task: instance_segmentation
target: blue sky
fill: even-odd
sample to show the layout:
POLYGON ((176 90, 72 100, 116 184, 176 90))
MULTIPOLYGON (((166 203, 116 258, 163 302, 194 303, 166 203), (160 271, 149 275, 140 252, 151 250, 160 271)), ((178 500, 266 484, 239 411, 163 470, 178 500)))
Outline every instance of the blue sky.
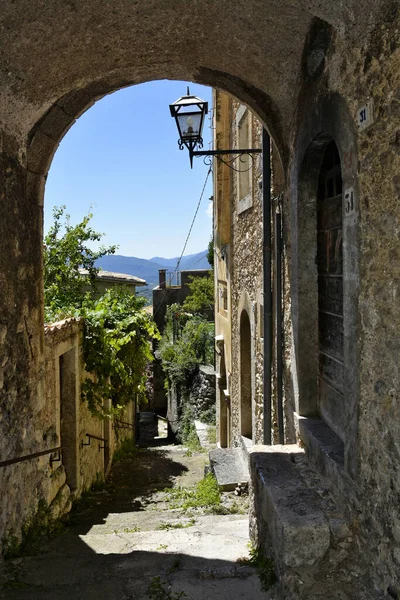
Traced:
MULTIPOLYGON (((51 165, 45 191, 45 232, 52 223, 52 206, 65 204, 74 224, 91 210, 94 214, 92 224, 95 229, 106 234, 102 241, 106 244, 119 244, 118 254, 148 258, 155 256, 171 257, 180 256, 208 170, 201 158, 195 159, 191 171, 187 149, 180 151, 177 144, 178 136, 176 126, 169 112, 169 105, 186 92, 187 82, 157 81, 130 87, 105 97, 83 114, 62 140, 51 165)), ((212 194, 212 179, 210 175, 197 218, 185 254, 200 252, 206 248, 211 235, 212 223, 209 198, 212 194)), ((190 91, 211 103, 212 89, 190 83, 190 91)), ((208 119, 204 127, 205 148, 209 147, 212 133, 208 119)))

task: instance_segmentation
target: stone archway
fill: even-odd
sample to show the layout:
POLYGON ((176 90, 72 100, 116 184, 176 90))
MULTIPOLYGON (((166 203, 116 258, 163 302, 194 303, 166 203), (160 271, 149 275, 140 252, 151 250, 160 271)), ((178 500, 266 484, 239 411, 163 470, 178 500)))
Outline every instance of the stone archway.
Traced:
MULTIPOLYGON (((286 169, 296 130, 297 101, 302 83, 302 54, 305 40, 314 16, 329 23, 339 38, 345 22, 352 20, 345 41, 350 44, 374 26, 380 3, 369 2, 369 11, 364 4, 351 0, 351 10, 348 4, 311 0, 285 0, 269 3, 251 0, 237 7, 227 0, 207 0, 195 3, 176 2, 120 0, 117 4, 102 0, 43 3, 36 0, 4 0, 0 17, 2 36, 2 68, 0 72, 0 198, 2 210, 0 221, 0 401, 5 408, 0 424, 1 456, 7 458, 42 450, 41 412, 45 410, 46 399, 43 387, 44 353, 42 278, 42 250, 43 192, 49 165, 60 140, 77 118, 98 99, 122 87, 164 78, 186 80, 217 87, 233 95, 251 108, 268 128, 280 152, 286 169)), ((17 521, 36 504, 36 489, 24 494, 24 482, 32 473, 33 467, 23 467, 12 480, 0 481, 8 502, 0 518, 0 533, 9 514, 15 514, 17 521)), ((301 148, 301 152, 323 128, 318 128, 301 148)), ((354 335, 345 342, 345 354, 353 343, 354 335)), ((355 395, 357 383, 355 378, 348 382, 355 395)), ((354 423, 354 412, 348 423, 354 423)), ((356 261, 349 253, 348 261, 356 261)), ((358 287, 349 280, 349 286, 358 287)))
MULTIPOLYGON (((7 442, 6 455, 2 450, 1 455, 15 457, 32 454, 45 448, 41 440, 41 428, 46 420, 45 358, 44 351, 42 271, 43 209, 44 190, 48 171, 52 159, 60 141, 79 115, 91 106, 95 100, 122 86, 117 80, 109 87, 109 82, 102 86, 97 83, 70 92, 54 103, 46 113, 31 129, 21 143, 20 150, 7 139, 2 149, 10 152, 1 156, 4 165, 0 175, 0 187, 3 183, 13 209, 1 223, 12 241, 0 258, 0 266, 6 263, 8 293, 2 299, 7 326, 4 351, 10 360, 5 373, 6 384, 3 389, 7 395, 7 418, 0 426, 0 432, 4 424, 14 432, 7 442), (13 155, 14 151, 23 155, 23 165, 13 155), (21 417, 25 423, 21 429, 21 417)), ((25 494, 26 480, 39 481, 43 474, 38 470, 32 475, 28 464, 20 469, 21 473, 31 473, 18 479, 11 479, 3 485, 11 503, 5 507, 3 524, 0 517, 0 533, 6 524, 9 529, 12 504, 15 494, 27 500, 14 511, 20 523, 24 521, 28 512, 34 510, 40 488, 34 486, 25 494)), ((71 485, 75 488, 75 483, 71 478, 71 485)), ((228 443, 230 435, 228 429, 227 433, 228 443)), ((68 439, 64 433, 63 440, 68 439)))

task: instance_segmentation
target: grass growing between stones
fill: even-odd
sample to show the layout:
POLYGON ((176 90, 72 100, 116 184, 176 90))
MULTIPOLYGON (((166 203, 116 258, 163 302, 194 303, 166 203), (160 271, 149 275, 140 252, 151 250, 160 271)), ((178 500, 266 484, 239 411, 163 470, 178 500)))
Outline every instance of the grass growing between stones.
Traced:
POLYGON ((261 583, 261 587, 263 591, 267 592, 276 581, 276 576, 274 571, 272 559, 266 556, 263 549, 254 547, 250 542, 249 547, 249 558, 243 558, 238 560, 241 564, 255 567, 261 583))
POLYGON ((184 488, 180 487, 170 490, 165 490, 168 495, 168 499, 171 508, 178 508, 184 510, 184 511, 197 508, 210 508, 221 505, 221 494, 215 477, 211 473, 207 475, 192 488, 184 488))
POLYGON ((169 589, 169 582, 163 582, 159 576, 156 576, 152 581, 147 592, 148 598, 151 600, 178 600, 183 599, 188 597, 183 591, 174 593, 169 589))
POLYGON ((216 444, 217 442, 216 426, 209 426, 208 430, 207 431, 207 441, 211 444, 216 444))
POLYGON ((29 554, 38 550, 43 539, 53 532, 60 531, 64 528, 64 520, 60 519, 53 519, 51 515, 48 507, 44 499, 40 499, 37 510, 26 520, 22 528, 22 535, 20 540, 12 530, 2 538, 2 554, 5 560, 21 557, 29 554))
POLYGON ((221 515, 236 514, 240 514, 245 515, 248 511, 248 504, 243 505, 239 505, 235 500, 229 505, 227 506, 223 504, 217 505, 212 507, 209 511, 213 514, 221 515))
POLYGON ((187 528, 193 526, 196 522, 196 518, 191 518, 187 523, 177 522, 174 523, 170 522, 166 522, 160 523, 157 527, 158 530, 182 529, 187 528))
POLYGON ((141 531, 140 527, 136 526, 132 527, 129 527, 131 528, 126 527, 121 531, 117 529, 114 529, 112 533, 116 534, 123 533, 137 533, 141 531))
POLYGON ((139 450, 135 445, 133 438, 125 438, 121 443, 116 451, 114 452, 112 460, 114 464, 122 459, 135 453, 139 450))

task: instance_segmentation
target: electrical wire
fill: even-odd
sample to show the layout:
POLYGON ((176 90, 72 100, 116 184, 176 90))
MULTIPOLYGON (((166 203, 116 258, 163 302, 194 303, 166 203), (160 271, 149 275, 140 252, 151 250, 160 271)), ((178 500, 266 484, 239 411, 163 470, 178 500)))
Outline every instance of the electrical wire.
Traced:
POLYGON ((208 252, 206 253, 199 258, 193 263, 187 267, 186 266, 186 270, 189 270, 195 265, 207 256, 208 252))
POLYGON ((192 231, 200 206, 204 193, 208 180, 209 176, 212 171, 212 167, 210 166, 208 171, 207 174, 199 200, 197 205, 196 210, 185 241, 182 252, 179 259, 178 258, 177 264, 175 269, 175 273, 177 273, 182 258, 186 249, 188 241, 192 231))
MULTIPOLYGON (((200 196, 195 212, 195 213, 190 226, 183 248, 182 252, 177 262, 174 272, 177 275, 179 268, 180 263, 182 259, 196 219, 205 190, 210 174, 212 171, 212 167, 210 166, 207 173, 206 177, 200 196)), ((153 314, 153 318, 164 304, 168 290, 167 285, 164 290, 164 293, 161 301, 155 312, 153 314)), ((199 260, 192 264, 196 264, 199 260)))

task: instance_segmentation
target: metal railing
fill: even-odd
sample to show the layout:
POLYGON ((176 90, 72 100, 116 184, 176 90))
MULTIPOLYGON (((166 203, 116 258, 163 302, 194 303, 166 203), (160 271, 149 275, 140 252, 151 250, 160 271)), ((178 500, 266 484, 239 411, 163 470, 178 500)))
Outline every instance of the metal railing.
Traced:
POLYGON ((82 439, 79 447, 83 448, 85 446, 90 446, 91 444, 91 439, 93 439, 104 442, 104 447, 99 444, 98 449, 100 450, 105 448, 107 444, 107 439, 91 434, 87 433, 85 435, 89 440, 89 441, 85 443, 82 439))
POLYGON ((179 271, 172 271, 166 273, 166 286, 167 288, 174 287, 181 287, 181 272, 179 271))
POLYGON ((54 448, 34 453, 20 457, 6 460, 4 461, 0 461, 0 468, 5 467, 25 461, 29 460, 50 454, 51 455, 57 452, 60 456, 54 460, 50 455, 50 466, 53 462, 57 462, 61 461, 61 455, 62 447, 60 446, 55 448, 54 448))
POLYGON ((133 423, 131 423, 119 420, 114 420, 113 423, 112 428, 115 429, 119 428, 120 429, 130 429, 134 430, 134 428, 135 428, 133 423))

